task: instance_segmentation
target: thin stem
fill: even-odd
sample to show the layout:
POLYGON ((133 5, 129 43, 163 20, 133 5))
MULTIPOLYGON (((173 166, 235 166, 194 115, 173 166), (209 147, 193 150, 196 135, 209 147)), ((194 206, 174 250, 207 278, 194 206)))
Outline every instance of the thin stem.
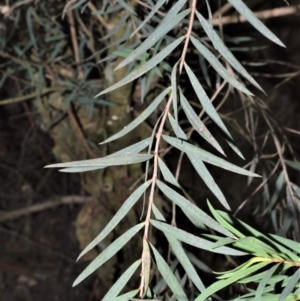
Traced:
MULTIPOLYGON (((158 157, 160 143, 163 132, 163 130, 169 110, 172 103, 172 94, 171 94, 166 105, 159 128, 156 135, 156 142, 154 152, 154 163, 152 181, 150 193, 148 206, 147 213, 145 221, 144 235, 143 239, 148 240, 150 222, 151 216, 152 206, 154 202, 154 196, 158 171, 158 157)), ((141 279, 140 290, 140 297, 144 297, 144 281, 145 263, 143 257, 142 259, 141 279)))
POLYGON ((191 5, 190 3, 191 8, 191 12, 189 24, 188 30, 186 36, 184 47, 182 52, 180 65, 179 68, 179 73, 181 74, 187 51, 190 38, 192 31, 194 19, 196 8, 197 0, 191 0, 191 5))

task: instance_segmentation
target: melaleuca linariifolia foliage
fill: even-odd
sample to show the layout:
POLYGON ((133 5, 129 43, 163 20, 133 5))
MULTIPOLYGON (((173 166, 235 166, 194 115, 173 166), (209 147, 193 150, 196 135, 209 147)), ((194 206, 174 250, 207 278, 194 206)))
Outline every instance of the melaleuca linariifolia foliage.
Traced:
MULTIPOLYGON (((263 234, 225 212, 217 211, 208 203, 213 218, 205 213, 179 192, 181 188, 178 177, 173 175, 160 155, 162 141, 186 155, 201 178, 225 209, 230 210, 230 205, 207 168, 206 163, 252 178, 259 176, 252 172, 232 164, 222 158, 225 154, 221 146, 196 113, 188 100, 185 87, 181 85, 182 73, 185 73, 203 110, 222 132, 224 139, 237 155, 243 158, 231 135, 187 60, 187 53, 194 51, 200 56, 203 64, 209 64, 223 80, 223 87, 227 84, 239 92, 249 96, 253 95, 238 76, 241 76, 258 89, 264 91, 226 46, 218 31, 212 26, 212 18, 208 0, 206 4, 208 9, 208 20, 197 9, 197 1, 178 0, 168 4, 166 10, 166 0, 142 2, 138 5, 120 0, 116 0, 113 4, 108 1, 103 1, 102 9, 94 13, 102 15, 109 14, 113 11, 126 11, 116 26, 105 38, 109 38, 118 28, 127 22, 127 30, 119 42, 119 49, 111 54, 110 59, 125 57, 116 69, 127 67, 130 71, 122 79, 98 94, 96 98, 140 78, 143 85, 142 98, 146 95, 155 74, 162 75, 168 79, 166 85, 141 114, 119 132, 102 142, 107 143, 129 134, 163 104, 164 108, 151 135, 146 139, 103 158, 55 164, 46 167, 59 167, 64 172, 85 172, 120 165, 147 162, 146 176, 149 164, 153 167, 148 178, 126 199, 120 209, 96 238, 82 251, 79 258, 98 245, 118 224, 139 199, 147 192, 148 200, 142 222, 127 231, 113 242, 95 259, 87 267, 74 282, 74 286, 82 281, 118 252, 137 232, 142 232, 143 248, 135 251, 140 259, 133 263, 128 263, 128 268, 107 293, 102 300, 157 299, 209 301, 211 297, 217 298, 216 293, 221 289, 234 283, 244 284, 245 294, 233 300, 300 300, 300 248, 297 242, 275 235, 263 234), (206 288, 195 268, 191 254, 185 250, 182 242, 204 250, 230 256, 242 256, 251 255, 250 259, 232 270, 219 274, 216 282, 206 288), (155 197, 156 189, 180 209, 193 224, 203 230, 211 229, 219 234, 204 234, 197 236, 167 223, 163 215, 155 205, 155 197), (176 263, 169 265, 151 242, 149 232, 151 227, 163 232, 176 259, 181 265, 185 272, 182 279, 176 268, 176 263), (194 130, 222 155, 219 157, 191 143, 189 139, 194 130), (120 294, 127 282, 137 270, 140 270, 140 283, 135 290, 120 294), (179 124, 178 113, 179 108, 183 110, 192 128, 188 133, 184 132, 179 124), (152 286, 150 271, 155 264, 161 276, 161 281, 152 286), (138 45, 134 39, 131 46, 124 47, 123 43, 136 35, 140 38, 138 45), (171 66, 168 60, 178 50, 180 54, 178 60, 171 66), (146 12, 144 20, 139 17, 137 10, 146 12), (247 283, 257 283, 256 289, 247 287, 247 283), (167 121, 171 126, 173 133, 165 129, 167 121), (193 289, 187 289, 187 278, 189 278, 193 289)), ((263 24, 241 0, 227 0, 230 4, 256 28, 264 36, 280 46, 284 46, 280 40, 263 24)), ((86 5, 86 1, 77 1, 65 8, 67 11, 86 5)))

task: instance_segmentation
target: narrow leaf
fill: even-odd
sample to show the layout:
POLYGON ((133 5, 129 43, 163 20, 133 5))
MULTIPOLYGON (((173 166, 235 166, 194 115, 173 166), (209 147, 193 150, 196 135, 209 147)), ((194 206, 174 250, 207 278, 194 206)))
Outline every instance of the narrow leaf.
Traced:
POLYGON ((129 154, 127 155, 113 156, 109 156, 101 158, 86 160, 76 161, 64 163, 61 163, 53 164, 45 166, 45 168, 53 168, 60 167, 58 168, 77 167, 98 167, 102 168, 110 166, 114 166, 131 164, 143 162, 149 160, 153 157, 153 155, 147 154, 129 154))
POLYGON ((178 107, 178 102, 177 97, 178 99, 177 90, 177 76, 176 78, 177 72, 177 68, 179 61, 173 66, 173 67, 171 75, 171 81, 172 93, 172 97, 173 111, 175 118, 177 124, 178 122, 178 110, 177 105, 178 107))
POLYGON ((151 262, 151 257, 149 245, 147 240, 144 237, 143 242, 143 248, 142 259, 144 266, 143 277, 144 275, 143 292, 143 297, 142 295, 143 299, 149 287, 150 276, 151 262))
POLYGON ((167 88, 156 97, 151 103, 139 116, 126 126, 120 131, 114 135, 110 137, 101 143, 101 144, 110 142, 120 138, 121 137, 125 135, 131 131, 144 121, 144 120, 150 116, 152 112, 156 109, 161 102, 169 92, 172 89, 170 88, 171 87, 167 88))
POLYGON ((169 169, 163 161, 159 158, 158 159, 158 163, 160 170, 162 173, 164 180, 179 188, 180 188, 180 186, 175 178, 169 169))
POLYGON ((144 222, 133 227, 126 232, 109 245, 102 253, 97 256, 77 278, 73 284, 73 287, 80 283, 97 269, 114 255, 134 236, 144 225, 144 222))
POLYGON ((136 79, 144 74, 160 63, 163 60, 185 39, 185 37, 180 37, 157 54, 148 61, 143 64, 138 68, 133 71, 124 78, 115 84, 106 89, 94 97, 97 97, 104 94, 112 91, 136 79))
POLYGON ((189 214, 190 215, 197 219, 202 223, 224 235, 229 237, 236 238, 230 232, 219 224, 217 222, 204 212, 195 205, 185 198, 169 187, 163 183, 161 181, 157 180, 157 185, 162 192, 172 201, 181 208, 184 212, 188 212, 189 214))
POLYGON ((254 14, 246 5, 242 0, 228 0, 229 3, 242 15, 247 19, 249 23, 250 23, 262 34, 270 40, 279 45, 283 47, 285 47, 285 45, 267 28, 254 14))
POLYGON ((138 57, 143 54, 162 38, 172 29, 178 24, 180 23, 183 18, 189 14, 190 10, 191 9, 187 9, 174 17, 166 21, 163 26, 158 26, 141 45, 137 47, 134 51, 119 64, 115 69, 116 70, 125 66, 134 60, 138 57))
POLYGON ((144 149, 149 146, 152 142, 152 138, 150 137, 143 140, 123 149, 112 154, 108 155, 108 157, 112 157, 121 155, 130 154, 137 154, 144 149))
POLYGON ((174 238, 179 240, 185 243, 201 249, 216 253, 237 256, 243 256, 248 254, 228 247, 224 247, 222 246, 217 248, 213 248, 214 243, 205 239, 199 237, 182 230, 178 228, 174 227, 162 222, 151 220, 151 224, 156 228, 162 231, 166 235, 170 235, 174 238))
POLYGON ((203 162, 192 153, 187 153, 188 158, 190 159, 191 163, 196 170, 199 175, 208 187, 220 202, 227 210, 231 210, 231 209, 224 195, 218 186, 215 182, 213 178, 203 162))
POLYGON ((202 106, 206 112, 209 117, 211 118, 227 137, 226 140, 227 142, 236 153, 242 158, 243 158, 242 154, 240 152, 237 148, 233 143, 233 139, 216 110, 215 109, 203 88, 195 75, 189 66, 185 63, 184 64, 185 68, 192 85, 195 92, 202 106))
POLYGON ((263 92, 264 92, 262 88, 260 86, 246 70, 235 57, 232 53, 225 45, 222 40, 209 23, 199 12, 195 12, 202 26, 210 40, 213 44, 214 48, 219 51, 219 52, 236 71, 238 72, 252 84, 257 88, 263 92))
POLYGON ((236 229, 229 223, 223 218, 220 215, 212 206, 209 201, 207 201, 208 205, 209 208, 215 219, 223 226, 228 230, 231 232, 239 238, 242 238, 246 236, 241 233, 241 232, 236 229))
POLYGON ((131 35, 131 37, 133 36, 145 25, 160 8, 167 0, 158 0, 156 4, 154 6, 151 11, 146 17, 143 21, 134 31, 131 35))
POLYGON ((218 142, 216 140, 200 119, 191 106, 181 91, 180 94, 180 99, 181 105, 189 121, 195 130, 209 143, 218 150, 221 154, 225 155, 225 154, 218 142))
POLYGON ((151 245, 151 248, 154 254, 157 266, 158 269, 164 279, 171 290, 174 294, 176 298, 176 300, 181 301, 188 301, 188 299, 180 284, 166 262, 156 249, 155 249, 153 245, 151 245))
POLYGON ((117 297, 118 295, 125 286, 134 273, 140 265, 141 264, 141 260, 137 260, 139 261, 134 262, 122 275, 114 284, 103 298, 102 301, 109 301, 117 297))
POLYGON ((193 44, 197 49, 206 59, 211 65, 218 73, 221 77, 237 89, 248 95, 253 95, 249 90, 231 75, 227 72, 226 68, 222 65, 212 52, 205 47, 202 43, 192 36, 191 35, 191 40, 193 44))
MULTIPOLYGON (((195 269, 191 263, 189 258, 186 253, 181 244, 178 240, 174 238, 170 235, 165 233, 167 239, 176 257, 179 261, 189 277, 201 293, 205 288, 198 274, 195 269)), ((165 220, 163 216, 156 207, 153 207, 153 211, 156 219, 165 222, 165 220)))
POLYGON ((265 289, 266 285, 280 264, 281 263, 279 263, 275 265, 270 269, 266 271, 256 290, 255 299, 254 301, 260 301, 265 289))
POLYGON ((257 175, 226 161, 225 160, 214 155, 200 148, 196 147, 189 143, 184 141, 181 141, 172 137, 167 136, 163 135, 164 140, 170 144, 171 145, 184 152, 188 154, 192 154, 193 155, 198 159, 208 163, 219 167, 239 174, 250 176, 259 177, 259 175, 257 175))
POLYGON ((151 183, 151 181, 148 181, 143 184, 130 195, 110 221, 95 239, 87 246, 85 248, 80 254, 77 260, 78 260, 84 255, 100 243, 118 224, 134 205, 146 190, 149 186, 151 183))
POLYGON ((216 292, 229 285, 250 274, 253 273, 269 264, 269 262, 261 262, 250 267, 245 271, 243 270, 236 273, 231 277, 224 280, 218 281, 214 283, 209 287, 194 300, 196 301, 203 301, 208 297, 215 293, 216 292))
POLYGON ((126 301, 130 300, 134 297, 136 296, 139 291, 139 289, 135 289, 137 290, 134 290, 119 296, 111 300, 112 301, 126 301))
POLYGON ((295 273, 291 276, 289 281, 284 289, 281 294, 278 300, 279 301, 285 301, 288 295, 293 292, 293 291, 297 284, 300 279, 300 268, 298 268, 295 273))
POLYGON ((177 137, 184 140, 188 140, 187 136, 179 125, 177 121, 174 119, 170 113, 168 113, 168 117, 171 124, 173 130, 177 137))

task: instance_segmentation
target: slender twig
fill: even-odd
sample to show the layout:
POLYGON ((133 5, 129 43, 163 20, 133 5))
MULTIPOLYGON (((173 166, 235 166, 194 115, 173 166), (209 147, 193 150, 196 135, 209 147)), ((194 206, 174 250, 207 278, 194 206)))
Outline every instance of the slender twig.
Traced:
POLYGON ((24 208, 8 212, 1 212, 0 219, 0 223, 11 221, 18 218, 31 214, 36 213, 43 211, 62 205, 80 204, 92 201, 92 197, 86 196, 79 196, 73 195, 75 196, 67 196, 54 198, 45 202, 39 204, 35 204, 24 208))
MULTIPOLYGON (((154 163, 152 181, 149 198, 147 213, 145 221, 144 235, 143 239, 148 240, 149 229, 151 216, 152 207, 154 200, 154 196, 158 171, 158 157, 160 143, 162 136, 164 127, 169 110, 172 103, 172 94, 171 94, 165 107, 161 122, 156 135, 156 142, 154 152, 154 163)), ((145 274, 144 276, 145 268, 145 261, 143 257, 142 259, 141 279, 140 290, 140 296, 143 297, 144 295, 144 280, 145 274)))
POLYGON ((189 42, 192 32, 193 25, 196 8, 197 0, 191 0, 191 5, 190 3, 191 9, 191 11, 189 25, 186 36, 184 47, 182 52, 181 59, 179 67, 179 73, 181 74, 187 51, 189 42))
MULTIPOLYGON (((262 11, 258 12, 254 12, 257 18, 262 19, 266 19, 291 15, 299 13, 300 9, 300 5, 293 5, 295 6, 284 7, 267 10, 262 11)), ((213 25, 217 25, 221 22, 224 25, 247 22, 247 20, 245 17, 238 15, 225 16, 221 18, 219 18, 217 14, 213 20, 213 25)))

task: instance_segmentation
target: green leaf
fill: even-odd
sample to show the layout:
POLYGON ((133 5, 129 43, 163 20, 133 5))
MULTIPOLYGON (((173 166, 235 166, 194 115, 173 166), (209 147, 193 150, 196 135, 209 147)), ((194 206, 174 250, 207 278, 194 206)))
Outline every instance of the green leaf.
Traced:
POLYGON ((242 238, 246 236, 241 233, 241 232, 236 229, 229 223, 223 218, 220 215, 212 206, 209 201, 207 201, 208 205, 209 208, 215 219, 224 227, 235 235, 239 238, 242 238))
POLYGON ((84 255, 96 246, 115 228, 123 218, 129 211, 139 199, 149 186, 152 182, 149 180, 143 184, 130 195, 110 221, 95 239, 90 243, 85 248, 80 254, 77 260, 78 260, 84 255))
POLYGON ((214 249, 218 247, 233 243, 236 240, 228 237, 224 237, 226 238, 222 238, 217 241, 213 244, 212 249, 214 249))
POLYGON ((203 301, 208 297, 227 286, 252 273, 253 273, 269 264, 269 262, 261 262, 259 263, 254 265, 245 270, 242 270, 237 272, 231 277, 224 280, 221 280, 214 283, 209 287, 194 300, 197 301, 203 301))
POLYGON ((293 292, 294 289, 300 279, 300 268, 298 268, 295 273, 291 276, 289 281, 288 283, 282 292, 278 300, 279 301, 285 301, 288 295, 293 292))
POLYGON ((122 275, 114 284, 103 298, 102 301, 109 301, 117 297, 118 295, 125 286, 134 273, 140 265, 141 263, 141 259, 132 264, 122 275))
POLYGON ((100 144, 102 144, 110 142, 120 138, 121 137, 125 135, 131 131, 144 121, 145 119, 149 117, 162 101, 169 92, 171 89, 171 87, 168 87, 155 98, 151 103, 143 112, 139 114, 139 116, 126 126, 120 131, 107 139, 100 144))
POLYGON ((221 77, 234 87, 239 90, 248 95, 252 95, 253 97, 253 94, 238 81, 231 75, 227 72, 226 68, 222 65, 212 52, 205 47, 202 43, 192 36, 191 37, 191 41, 193 44, 197 49, 206 59, 211 65, 218 73, 221 77))
POLYGON ((195 130, 209 143, 218 150, 221 154, 225 155, 225 154, 218 142, 215 139, 210 132, 203 123, 190 105, 189 103, 180 90, 180 99, 181 105, 187 117, 187 118, 195 130))
POLYGON ((231 210, 231 209, 225 197, 220 189, 209 172, 204 163, 195 156, 195 154, 189 153, 187 153, 188 158, 190 159, 191 163, 196 170, 199 175, 208 187, 220 202, 227 210, 231 210))
POLYGON ((233 143, 232 141, 233 141, 232 137, 221 119, 219 115, 212 104, 206 93, 195 75, 189 66, 185 63, 184 64, 185 68, 192 85, 195 92, 202 106, 208 115, 222 131, 228 138, 226 140, 227 142, 234 151, 242 158, 243 158, 242 154, 240 152, 233 143))
POLYGON ((153 245, 151 243, 151 248, 154 254, 154 255, 156 262, 157 267, 160 273, 175 296, 177 301, 188 301, 188 299, 180 284, 166 262, 156 249, 155 249, 153 245))
MULTIPOLYGON (((191 280, 193 282, 200 292, 202 292, 205 288, 198 274, 192 264, 181 244, 178 240, 174 238, 170 235, 165 233, 167 239, 176 257, 179 261, 184 269, 191 280)), ((156 219, 165 222, 165 220, 163 216, 155 206, 154 208, 152 208, 156 219)))
POLYGON ((170 113, 168 113, 168 117, 173 130, 177 137, 184 140, 188 140, 187 136, 179 125, 178 123, 173 117, 170 113))
POLYGON ((231 66, 245 78, 253 85, 257 88, 263 92, 264 92, 262 88, 260 86, 246 70, 235 57, 232 53, 224 44, 222 40, 212 27, 202 15, 198 12, 196 12, 196 14, 202 26, 210 40, 213 44, 214 48, 219 51, 219 52, 227 61, 231 66))
POLYGON ((177 205, 186 213, 188 213, 188 217, 191 216, 196 219, 197 219, 202 223, 207 226, 225 235, 230 237, 235 238, 229 231, 219 224, 217 222, 204 212, 195 205, 185 198, 169 187, 163 183, 161 181, 157 180, 157 185, 162 192, 172 201, 177 205))
POLYGON ((255 299, 254 301, 260 301, 267 283, 274 273, 279 266, 281 264, 279 263, 275 265, 270 269, 266 271, 256 290, 255 299))
MULTIPOLYGON (((253 236, 268 243, 270 246, 274 246, 274 248, 278 249, 281 253, 286 255, 289 258, 294 261, 300 261, 299 257, 297 256, 292 252, 280 244, 275 241, 277 241, 281 243, 286 246, 291 248, 291 250, 298 250, 300 244, 297 243, 291 240, 286 239, 273 234, 263 235, 263 234, 242 221, 231 216, 228 213, 217 210, 217 213, 230 224, 233 225, 238 225, 245 229, 245 233, 247 231, 253 236)), ((248 235, 249 237, 249 234, 245 234, 248 235)))
POLYGON ((147 38, 142 44, 138 47, 126 58, 115 68, 115 70, 119 69, 125 66, 134 60, 138 57, 143 54, 162 38, 172 29, 178 24, 180 23, 182 19, 188 15, 190 11, 190 9, 188 9, 180 13, 173 18, 167 20, 164 24, 164 26, 158 26, 147 38))
POLYGON ((90 263, 87 267, 77 278, 73 284, 73 287, 80 283, 97 269, 114 255, 144 226, 144 223, 140 223, 127 231, 113 242, 100 254, 90 263))
POLYGON ((149 160, 153 157, 153 155, 145 154, 127 154, 129 155, 109 156, 95 159, 76 161, 64 163, 61 163, 53 164, 45 166, 45 168, 57 168, 55 167, 64 168, 73 167, 75 168, 80 167, 93 168, 90 170, 94 170, 96 167, 103 168, 110 166, 114 166, 131 164, 143 162, 149 160))
POLYGON ((158 157, 158 163, 160 170, 162 173, 164 180, 179 188, 180 188, 180 186, 175 178, 169 169, 163 161, 158 157))
POLYGON ((219 167, 236 173, 244 175, 251 176, 259 177, 260 176, 253 173, 252 173, 245 169, 241 168, 218 157, 200 148, 196 147, 191 144, 187 142, 178 140, 178 139, 163 135, 163 139, 171 145, 184 152, 188 154, 192 154, 193 155, 198 159, 208 163, 219 167))
POLYGON ((180 37, 157 54, 148 61, 143 64, 138 68, 133 71, 124 78, 118 82, 101 92, 97 95, 94 97, 97 97, 104 94, 112 91, 136 79, 144 74, 160 63, 163 60, 183 41, 185 37, 180 37))
POLYGON ((259 32, 272 41, 277 44, 283 47, 285 47, 285 45, 267 28, 254 14, 245 4, 242 0, 228 0, 229 3, 242 15, 248 20, 248 22, 252 24, 259 32))
POLYGON ((151 224, 158 229, 162 231, 166 235, 170 235, 174 238, 179 240, 185 243, 201 249, 216 253, 237 256, 243 256, 248 254, 228 247, 221 247, 213 249, 212 246, 213 248, 214 243, 189 233, 178 228, 174 227, 162 222, 151 220, 151 224))
MULTIPOLYGON (((268 234, 275 240, 276 240, 285 246, 297 253, 300 254, 300 243, 297 242, 274 234, 268 234)), ((291 259, 295 261, 300 261, 300 257, 297 257, 293 259, 291 257, 291 259)))

